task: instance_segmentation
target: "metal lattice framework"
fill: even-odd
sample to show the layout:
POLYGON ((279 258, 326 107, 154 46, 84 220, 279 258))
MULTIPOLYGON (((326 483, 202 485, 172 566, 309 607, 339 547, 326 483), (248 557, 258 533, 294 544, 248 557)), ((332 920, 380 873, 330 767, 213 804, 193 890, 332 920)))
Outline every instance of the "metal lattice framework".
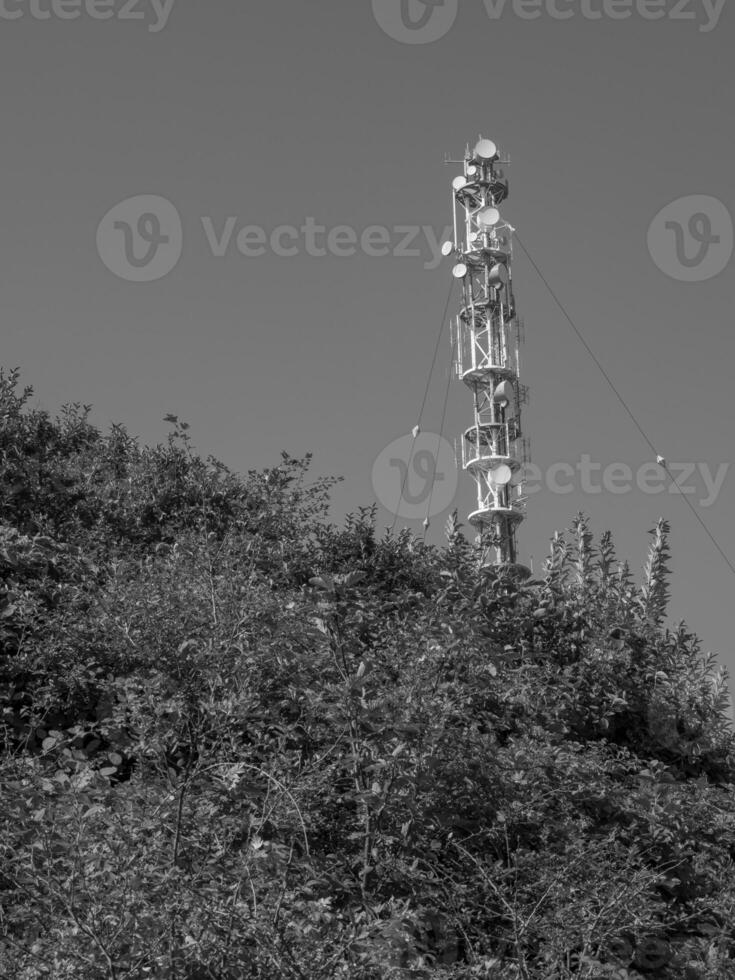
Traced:
POLYGON ((528 401, 528 391, 520 382, 520 346, 524 327, 517 317, 512 282, 512 227, 503 220, 498 209, 508 195, 508 183, 494 142, 481 138, 473 150, 466 149, 463 174, 453 180, 454 243, 445 247, 455 255, 453 274, 462 284, 461 308, 453 323, 456 373, 473 394, 474 422, 462 435, 462 465, 474 478, 477 488, 477 507, 469 516, 469 521, 477 530, 484 566, 504 566, 526 576, 530 571, 517 561, 517 529, 525 514, 522 466, 528 459, 528 445, 522 434, 521 407, 528 401))

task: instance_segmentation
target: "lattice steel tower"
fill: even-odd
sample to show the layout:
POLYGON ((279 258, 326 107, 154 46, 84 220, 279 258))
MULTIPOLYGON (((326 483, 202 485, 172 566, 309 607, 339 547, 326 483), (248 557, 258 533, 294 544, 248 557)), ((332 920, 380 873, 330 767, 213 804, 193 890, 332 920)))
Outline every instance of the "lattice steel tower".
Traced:
POLYGON ((473 394, 474 422, 462 435, 462 465, 474 478, 477 488, 477 507, 467 518, 477 530, 483 566, 501 566, 527 577, 530 569, 518 562, 517 530, 526 513, 523 491, 523 464, 528 461, 528 447, 521 430, 521 406, 527 403, 528 393, 519 376, 523 323, 517 318, 512 281, 512 227, 502 219, 499 208, 508 195, 508 182, 501 167, 509 161, 501 161, 495 143, 482 137, 472 151, 466 149, 463 174, 453 180, 454 243, 445 243, 445 254, 456 256, 453 274, 462 284, 461 308, 452 325, 456 373, 473 394))

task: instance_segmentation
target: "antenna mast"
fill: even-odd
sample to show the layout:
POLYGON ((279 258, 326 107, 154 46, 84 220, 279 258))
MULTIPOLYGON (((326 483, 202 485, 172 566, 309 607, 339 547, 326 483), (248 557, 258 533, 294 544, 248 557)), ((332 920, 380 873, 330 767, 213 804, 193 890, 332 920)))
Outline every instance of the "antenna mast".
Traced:
POLYGON ((468 147, 463 161, 464 173, 453 180, 454 242, 445 244, 445 254, 454 254, 456 262, 451 274, 462 283, 461 307, 452 325, 456 347, 455 372, 473 394, 474 422, 462 435, 462 467, 472 475, 477 487, 477 507, 467 519, 477 529, 483 567, 504 567, 523 577, 529 577, 531 571, 517 560, 517 530, 526 513, 521 469, 528 460, 528 446, 521 429, 521 406, 528 402, 528 390, 519 381, 519 351, 524 327, 517 317, 512 285, 512 227, 502 219, 498 207, 508 197, 508 182, 501 167, 510 161, 501 161, 495 143, 481 137, 472 152, 468 147))

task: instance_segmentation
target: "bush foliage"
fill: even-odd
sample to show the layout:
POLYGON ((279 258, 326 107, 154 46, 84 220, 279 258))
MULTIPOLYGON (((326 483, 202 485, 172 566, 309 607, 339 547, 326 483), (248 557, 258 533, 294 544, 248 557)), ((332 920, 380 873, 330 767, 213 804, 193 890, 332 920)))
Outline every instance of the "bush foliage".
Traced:
POLYGON ((542 578, 526 582, 478 569, 474 548, 451 517, 444 548, 426 547, 409 533, 378 535, 374 509, 361 509, 339 529, 326 520, 331 480, 309 481, 309 460, 283 456, 278 466, 241 477, 194 453, 185 424, 172 417, 168 444, 144 449, 118 425, 105 436, 88 422, 89 406, 69 405, 55 418, 30 406, 17 371, 0 374, 0 610, 2 731, 0 833, 0 975, 17 980, 123 978, 346 980, 415 977, 563 980, 570 978, 710 980, 735 976, 735 830, 733 738, 728 724, 726 677, 683 625, 667 627, 669 559, 665 521, 655 527, 641 586, 616 557, 609 533, 595 543, 583 516, 554 540, 542 578))

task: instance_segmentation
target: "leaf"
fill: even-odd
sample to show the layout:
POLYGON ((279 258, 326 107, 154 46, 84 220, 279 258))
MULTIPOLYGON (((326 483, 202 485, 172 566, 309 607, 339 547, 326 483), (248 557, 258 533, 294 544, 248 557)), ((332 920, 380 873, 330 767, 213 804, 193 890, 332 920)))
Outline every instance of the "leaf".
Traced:
POLYGON ((607 943, 606 952, 608 956, 624 964, 629 964, 633 957, 634 953, 634 949, 631 943, 625 938, 613 938, 607 943))
POLYGON ((33 545, 43 550, 47 550, 56 551, 56 544, 50 538, 43 536, 36 536, 33 540, 33 545))
POLYGON ((635 965, 648 970, 659 969, 668 963, 672 956, 672 950, 668 943, 653 936, 642 941, 637 947, 635 953, 635 965))

